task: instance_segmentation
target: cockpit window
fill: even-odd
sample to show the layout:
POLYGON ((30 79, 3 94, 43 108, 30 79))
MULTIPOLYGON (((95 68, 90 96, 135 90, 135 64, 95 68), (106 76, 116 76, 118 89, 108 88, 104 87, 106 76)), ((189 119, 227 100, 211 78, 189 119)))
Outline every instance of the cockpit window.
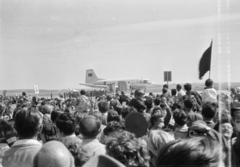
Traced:
POLYGON ((144 80, 143 83, 148 83, 148 81, 146 80, 144 80))

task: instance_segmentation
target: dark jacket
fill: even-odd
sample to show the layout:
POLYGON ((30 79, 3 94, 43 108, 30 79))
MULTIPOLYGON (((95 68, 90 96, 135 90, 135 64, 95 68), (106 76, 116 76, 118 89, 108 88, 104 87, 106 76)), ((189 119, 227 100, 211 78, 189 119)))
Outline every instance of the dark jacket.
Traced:
POLYGON ((237 132, 237 136, 236 140, 233 141, 232 146, 232 158, 231 156, 232 160, 232 165, 233 167, 237 166, 236 167, 240 166, 240 132, 237 132))
POLYGON ((138 112, 141 112, 147 108, 144 103, 144 102, 135 98, 134 98, 129 102, 129 106, 131 106, 137 109, 138 112))

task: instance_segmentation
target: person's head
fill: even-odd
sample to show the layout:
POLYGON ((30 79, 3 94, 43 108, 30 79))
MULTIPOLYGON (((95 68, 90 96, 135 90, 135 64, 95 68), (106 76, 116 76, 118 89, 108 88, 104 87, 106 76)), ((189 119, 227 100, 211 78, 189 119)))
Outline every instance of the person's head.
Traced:
POLYGON ((26 92, 22 92, 22 96, 26 96, 26 92))
POLYGON ((43 124, 50 123, 52 123, 51 119, 51 115, 49 114, 44 114, 43 117, 43 124))
POLYGON ((144 92, 142 90, 138 89, 136 91, 135 89, 134 95, 136 99, 141 100, 142 100, 143 96, 144 96, 144 92))
POLYGON ((184 83, 184 89, 188 92, 192 90, 192 85, 190 83, 186 83, 185 85, 184 83))
POLYGON ((64 111, 61 109, 56 109, 58 110, 53 110, 51 113, 51 119, 52 123, 55 123, 57 119, 64 111))
POLYGON ((168 101, 169 100, 167 96, 163 95, 161 95, 161 102, 164 103, 168 101))
POLYGON ((161 99, 159 98, 155 98, 154 101, 155 106, 159 106, 161 102, 161 99))
POLYGON ((71 153, 74 158, 75 166, 76 167, 82 167, 83 165, 84 164, 90 159, 92 155, 78 143, 73 143, 69 145, 68 148, 68 149, 71 153))
POLYGON ((109 107, 108 103, 105 101, 100 101, 98 104, 99 111, 102 113, 106 113, 108 111, 109 107))
POLYGON ((164 84, 163 87, 164 88, 168 89, 169 88, 167 84, 164 84))
POLYGON ((139 167, 137 166, 145 167, 149 167, 149 161, 150 157, 146 148, 141 142, 141 141, 136 138, 132 133, 125 131, 117 131, 110 134, 109 137, 110 138, 107 142, 106 147, 107 154, 112 157, 119 161, 127 167, 139 167))
POLYGON ((176 109, 173 114, 173 116, 175 123, 176 126, 183 126, 187 123, 188 119, 187 115, 184 111, 177 109, 176 109))
POLYGON ((74 159, 71 154, 68 150, 65 145, 58 141, 52 141, 45 143, 36 155, 34 159, 34 167, 41 167, 45 166, 58 167, 74 167, 74 159))
POLYGON ((231 112, 233 123, 237 130, 240 131, 240 109, 236 109, 232 108, 231 112))
POLYGON ((53 110, 53 106, 48 104, 45 104, 42 109, 42 113, 45 114, 51 114, 51 113, 53 110))
POLYGON ((119 122, 120 120, 120 118, 117 112, 118 111, 116 111, 112 109, 108 111, 107 120, 107 122, 115 121, 119 122))
POLYGON ((231 114, 233 121, 234 121, 239 118, 240 118, 240 108, 233 108, 232 106, 231 110, 231 114))
POLYGON ((72 115, 69 113, 62 113, 58 118, 56 122, 56 125, 59 130, 59 137, 69 136, 70 135, 74 134, 76 127, 76 118, 72 115))
POLYGON ((109 94, 110 95, 107 95, 106 99, 107 97, 107 101, 109 101, 113 99, 113 95, 109 94))
POLYGON ((125 92, 123 91, 121 91, 121 95, 124 96, 125 94, 125 92))
POLYGON ((151 109, 153 106, 153 99, 149 97, 147 97, 145 102, 144 100, 144 102, 145 106, 146 104, 147 109, 151 109))
POLYGON ((118 104, 118 101, 116 99, 112 99, 110 102, 109 107, 114 109, 118 104))
POLYGON ((100 120, 96 118, 97 117, 90 115, 88 115, 84 117, 81 121, 79 127, 80 125, 80 131, 82 135, 85 139, 90 138, 96 138, 97 136, 101 131, 101 124, 100 120))
POLYGON ((163 147, 158 155, 156 166, 166 167, 171 166, 175 167, 178 166, 208 166, 217 167, 224 166, 223 160, 219 157, 222 151, 222 149, 221 145, 217 142, 213 140, 203 137, 195 137, 197 138, 193 138, 185 140, 175 140, 171 142, 170 142, 163 147))
POLYGON ((212 87, 213 85, 213 80, 211 79, 207 79, 205 82, 205 86, 208 87, 212 87))
POLYGON ((182 109, 181 103, 173 103, 173 105, 171 107, 172 111, 176 110, 177 109, 182 109))
POLYGON ((204 103, 202 107, 202 115, 204 119, 204 120, 208 121, 213 119, 216 114, 217 110, 216 106, 214 104, 208 103, 204 103))
POLYGON ((8 125, 8 121, 4 119, 0 119, 0 137, 1 139, 4 135, 4 130, 8 125))
POLYGON ((186 99, 183 101, 183 105, 185 112, 188 111, 190 111, 193 107, 193 101, 190 99, 186 99))
POLYGON ((224 139, 231 140, 231 138, 233 134, 233 128, 232 124, 228 121, 222 120, 220 127, 221 131, 221 134, 226 138, 224 139))
POLYGON ((150 120, 150 121, 152 125, 152 126, 162 128, 164 125, 164 117, 163 113, 160 108, 158 109, 153 110, 150 120))
POLYGON ((110 122, 108 122, 106 128, 104 128, 103 132, 105 136, 107 136, 111 133, 116 131, 120 131, 125 130, 125 128, 120 122, 112 121, 110 122))
POLYGON ((46 124, 44 124, 41 132, 41 138, 43 143, 50 142, 48 141, 56 140, 58 139, 57 134, 57 127, 55 125, 48 123, 46 124))
POLYGON ((3 129, 3 133, 6 141, 9 147, 10 147, 15 143, 13 142, 17 141, 18 137, 16 130, 14 128, 14 123, 10 123, 3 129))
POLYGON ((165 94, 168 92, 168 89, 164 87, 162 90, 162 93, 165 94))
POLYGON ((171 92, 172 96, 176 96, 177 92, 177 90, 175 89, 171 89, 171 92))
POLYGON ((101 121, 102 123, 103 117, 101 113, 102 112, 96 111, 94 112, 92 112, 88 115, 92 115, 95 116, 98 120, 99 118, 100 123, 101 121))
POLYGON ((80 93, 81 95, 85 95, 86 93, 86 91, 85 90, 81 90, 80 93))
POLYGON ((182 85, 181 84, 177 84, 176 87, 177 91, 180 91, 182 89, 182 85))
POLYGON ((41 131, 42 127, 43 118, 41 113, 36 109, 34 108, 30 108, 26 109, 23 109, 17 112, 15 116, 15 122, 14 127, 16 130, 18 134, 20 139, 25 139, 36 138, 38 134, 41 131))
POLYGON ((138 112, 134 107, 128 106, 129 107, 124 107, 122 110, 122 118, 125 119, 130 113, 134 112, 138 112))

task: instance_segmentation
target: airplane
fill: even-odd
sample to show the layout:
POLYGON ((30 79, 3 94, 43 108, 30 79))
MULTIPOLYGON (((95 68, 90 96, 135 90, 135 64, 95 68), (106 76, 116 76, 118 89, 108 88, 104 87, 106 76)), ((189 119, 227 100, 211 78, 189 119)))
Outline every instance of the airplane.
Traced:
POLYGON ((87 71, 86 69, 85 83, 81 83, 78 85, 90 86, 88 87, 98 88, 109 89, 107 88, 114 89, 114 87, 117 87, 125 91, 129 90, 129 89, 133 90, 140 89, 144 89, 144 88, 156 86, 152 81, 146 78, 131 78, 113 79, 108 79, 98 78, 96 74, 93 69, 88 69, 87 71))

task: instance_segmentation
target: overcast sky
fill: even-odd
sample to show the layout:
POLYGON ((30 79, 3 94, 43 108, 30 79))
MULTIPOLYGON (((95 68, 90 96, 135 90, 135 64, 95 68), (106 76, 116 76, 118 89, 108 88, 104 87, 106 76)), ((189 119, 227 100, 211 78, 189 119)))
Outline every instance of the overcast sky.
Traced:
POLYGON ((42 89, 48 89, 79 88, 78 83, 85 83, 85 71, 93 68, 98 76, 104 78, 118 78, 141 77, 149 78, 156 83, 163 83, 163 70, 172 70, 173 83, 202 82, 207 78, 208 74, 202 80, 198 80, 198 66, 199 60, 203 53, 209 46, 213 38, 211 77, 214 81, 240 81, 239 73, 240 51, 240 0, 234 0, 128 0, 1 0, 1 7, 0 66, 0 74, 1 78, 0 89, 9 89, 32 88, 36 84, 42 89))

